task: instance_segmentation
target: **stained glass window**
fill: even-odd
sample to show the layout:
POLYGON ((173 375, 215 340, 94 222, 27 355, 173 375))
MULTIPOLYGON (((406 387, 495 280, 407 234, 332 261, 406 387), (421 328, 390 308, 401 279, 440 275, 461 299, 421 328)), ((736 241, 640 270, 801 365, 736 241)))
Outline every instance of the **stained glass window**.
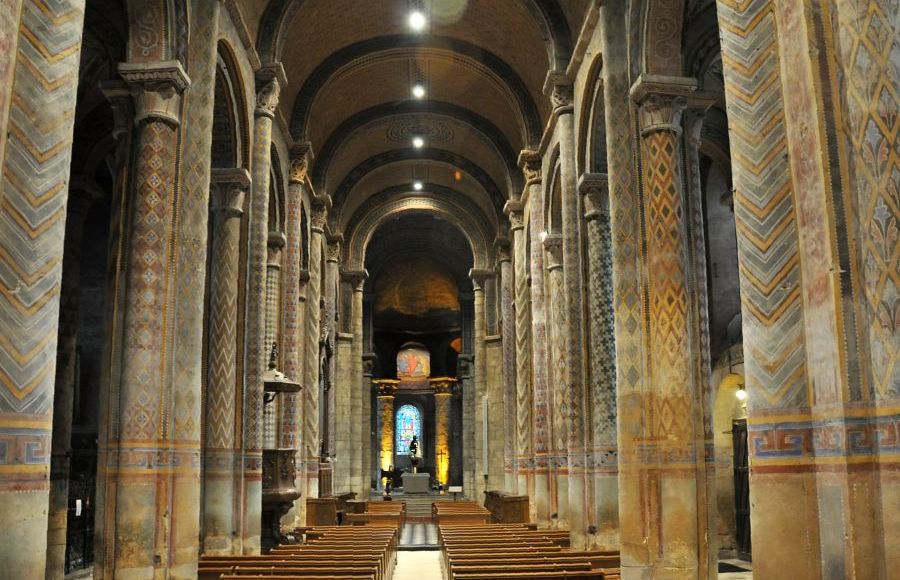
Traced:
POLYGON ((419 444, 419 453, 420 457, 422 453, 422 434, 421 415, 419 410, 414 405, 403 405, 396 411, 396 444, 395 446, 397 455, 405 455, 409 454, 409 444, 413 436, 417 436, 419 444))

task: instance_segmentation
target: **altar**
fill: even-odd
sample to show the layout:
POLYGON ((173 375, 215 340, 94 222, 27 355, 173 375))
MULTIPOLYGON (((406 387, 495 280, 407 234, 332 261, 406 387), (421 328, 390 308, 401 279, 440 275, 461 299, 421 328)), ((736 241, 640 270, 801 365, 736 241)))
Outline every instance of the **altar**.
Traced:
POLYGON ((402 475, 403 487, 404 494, 427 493, 430 491, 430 474, 426 473, 405 473, 402 475))

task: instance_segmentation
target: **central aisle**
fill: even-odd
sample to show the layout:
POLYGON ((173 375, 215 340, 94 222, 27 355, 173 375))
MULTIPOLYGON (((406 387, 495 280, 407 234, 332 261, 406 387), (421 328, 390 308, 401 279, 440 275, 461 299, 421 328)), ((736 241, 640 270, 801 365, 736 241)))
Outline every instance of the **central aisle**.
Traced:
POLYGON ((442 580, 440 557, 440 551, 435 550, 433 551, 398 551, 398 558, 393 580, 442 580))

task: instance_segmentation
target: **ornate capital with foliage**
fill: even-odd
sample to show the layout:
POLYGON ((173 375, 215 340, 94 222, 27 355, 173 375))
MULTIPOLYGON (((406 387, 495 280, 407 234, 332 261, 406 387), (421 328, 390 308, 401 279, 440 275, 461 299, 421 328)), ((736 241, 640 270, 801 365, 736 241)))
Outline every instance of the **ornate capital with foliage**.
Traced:
POLYGON ((134 100, 135 123, 154 121, 161 121, 176 127, 181 123, 181 96, 184 90, 190 86, 190 79, 179 61, 178 60, 148 63, 120 63, 118 67, 119 75, 129 84, 134 100))
POLYGON ((521 151, 518 159, 518 163, 523 172, 526 184, 525 186, 542 183, 542 158, 539 152, 526 149, 521 151))
POLYGON ((642 135, 658 131, 669 131, 677 133, 681 132, 682 113, 688 105, 688 95, 692 94, 697 88, 697 82, 694 78, 646 75, 642 75, 631 88, 630 95, 633 101, 639 105, 639 118, 642 135))
POLYGON ((286 76, 283 67, 280 63, 275 63, 259 69, 256 76, 257 97, 255 111, 256 116, 265 116, 270 118, 274 118, 275 111, 278 105, 281 91, 283 87, 287 85, 286 76))
POLYGON ((503 210, 510 223, 510 231, 516 231, 524 229, 524 215, 522 203, 517 200, 511 200, 506 202, 503 210))

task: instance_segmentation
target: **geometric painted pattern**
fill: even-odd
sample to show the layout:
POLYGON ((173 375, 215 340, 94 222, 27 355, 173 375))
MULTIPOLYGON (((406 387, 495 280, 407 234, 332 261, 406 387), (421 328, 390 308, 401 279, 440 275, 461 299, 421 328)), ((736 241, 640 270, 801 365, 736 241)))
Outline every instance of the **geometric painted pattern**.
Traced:
POLYGON ((835 41, 834 56, 843 102, 835 103, 846 141, 850 189, 856 196, 848 202, 856 208, 859 236, 856 255, 849 257, 856 276, 861 279, 861 306, 870 360, 863 364, 863 381, 871 383, 876 397, 881 400, 900 400, 900 265, 900 149, 897 145, 900 134, 900 116, 897 103, 900 99, 900 21, 897 17, 897 1, 875 0, 865 3, 831 0, 835 41))
POLYGON ((718 6, 733 166, 734 199, 740 269, 746 382, 752 408, 794 408, 809 404, 807 393, 806 352, 802 311, 799 247, 793 196, 794 187, 787 152, 787 141, 782 95, 785 88, 781 78, 776 25, 771 1, 743 2, 720 0, 718 6))

